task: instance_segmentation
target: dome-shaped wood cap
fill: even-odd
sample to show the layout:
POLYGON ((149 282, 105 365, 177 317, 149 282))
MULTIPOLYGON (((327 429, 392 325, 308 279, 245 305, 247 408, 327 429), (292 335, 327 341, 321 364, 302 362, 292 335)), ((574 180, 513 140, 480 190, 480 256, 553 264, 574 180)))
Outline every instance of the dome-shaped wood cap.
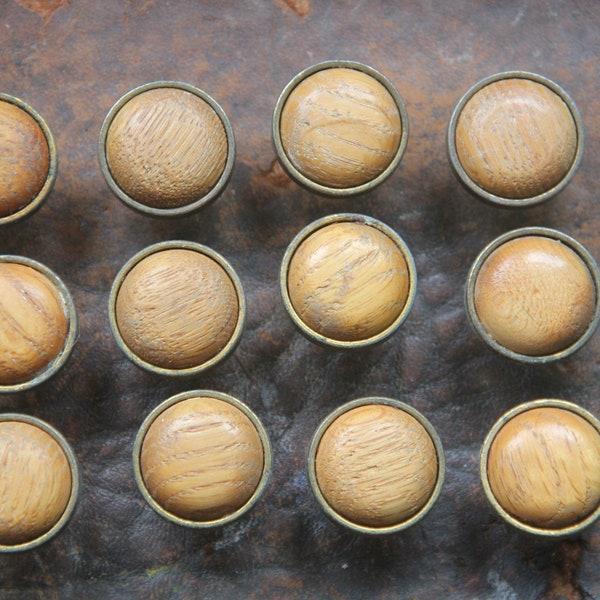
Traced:
POLYGON ((354 214, 340 214, 327 217, 314 222, 299 233, 287 249, 281 268, 281 291, 284 303, 293 321, 308 338, 316 342, 342 348, 355 348, 379 342, 387 338, 398 328, 409 314, 416 291, 416 270, 410 251, 399 235, 386 225, 374 219, 354 214))
POLYGON ((484 489, 491 503, 508 522, 528 532, 542 535, 557 536, 578 532, 600 516, 600 423, 588 412, 574 404, 558 400, 539 400, 521 405, 505 414, 490 431, 482 449, 481 472, 484 489))
POLYGON ((254 505, 264 490, 270 473, 271 459, 270 447, 266 432, 258 419, 246 405, 228 395, 210 391, 192 391, 177 395, 163 403, 147 417, 138 433, 134 453, 135 475, 141 492, 152 507, 162 516, 180 524, 192 527, 210 527, 225 524, 242 515, 254 505))
POLYGON ((42 264, 23 257, 5 255, 0 257, 0 392, 11 393, 30 388, 51 377, 66 361, 74 345, 77 334, 77 317, 72 298, 64 284, 55 274, 42 264))
POLYGON ((208 94, 188 84, 176 82, 157 82, 135 88, 118 101, 107 115, 101 131, 99 146, 99 157, 105 179, 115 194, 132 208, 152 216, 180 216, 195 211, 213 200, 221 193, 231 174, 235 152, 232 128, 224 111, 208 94))
POLYGON ((351 61, 325 61, 303 71, 288 83, 277 102, 273 120, 273 135, 276 151, 283 166, 291 177, 312 191, 332 196, 351 195, 367 191, 383 182, 397 166, 405 150, 408 133, 408 119, 402 98, 388 79, 370 67, 351 61))
POLYGON ((577 108, 564 90, 552 81, 535 74, 520 72, 509 72, 495 75, 479 82, 461 99, 450 121, 448 140, 451 161, 455 170, 465 185, 483 199, 506 206, 521 206, 539 203, 558 193, 570 180, 578 167, 583 149, 583 127, 577 108))
POLYGON ((401 402, 385 398, 365 398, 345 404, 326 418, 313 437, 308 458, 309 478, 316 497, 327 514, 339 523, 363 533, 389 533, 409 527, 424 516, 436 500, 442 485, 444 474, 444 458, 440 440, 428 421, 414 409, 401 402))
POLYGON ((245 319, 245 301, 241 283, 231 266, 217 253, 203 245, 182 241, 171 241, 150 246, 133 257, 121 270, 114 281, 109 302, 109 313, 112 330, 121 348, 132 361, 147 370, 166 375, 193 375, 212 367, 234 351, 241 336, 245 319))
POLYGON ((486 247, 472 266, 467 285, 467 305, 472 322, 484 340, 497 350, 515 359, 532 362, 555 360, 571 353, 580 348, 594 331, 598 320, 598 269, 593 258, 576 240, 557 231, 544 228, 525 228, 505 234, 486 247))
POLYGON ((0 94, 0 224, 14 222, 31 214, 40 207, 52 188, 56 177, 57 165, 56 147, 50 130, 40 115, 20 99, 4 94, 0 94))
POLYGON ((79 483, 77 463, 70 447, 64 438, 54 429, 40 420, 25 415, 5 414, 0 416, 0 454, 2 467, 0 476, 0 552, 12 552, 30 549, 50 539, 62 528, 70 516, 76 502, 79 483))

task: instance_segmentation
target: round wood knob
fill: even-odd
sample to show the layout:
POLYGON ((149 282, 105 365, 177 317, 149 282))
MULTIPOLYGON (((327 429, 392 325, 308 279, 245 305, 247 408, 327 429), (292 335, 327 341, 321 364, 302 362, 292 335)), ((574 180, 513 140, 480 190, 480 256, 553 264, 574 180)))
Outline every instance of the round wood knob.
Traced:
POLYGON ((289 264, 284 263, 286 281, 285 290, 290 302, 288 308, 301 324, 305 333, 310 337, 318 336, 321 342, 358 344, 371 343, 389 335, 408 313, 415 286, 413 264, 407 249, 397 235, 381 223, 381 229, 371 221, 342 217, 338 221, 327 219, 316 222, 306 231, 302 232, 290 246, 289 264))
POLYGON ((543 406, 527 409, 512 417, 498 430, 490 444, 487 459, 487 476, 493 496, 502 509, 519 522, 541 529, 557 530, 572 526, 582 521, 600 506, 600 431, 585 418, 570 410, 555 406, 543 406))
POLYGON ((285 90, 276 110, 276 147, 281 143, 280 157, 292 176, 300 175, 301 183, 321 186, 316 190, 326 193, 360 188, 378 180, 387 169, 397 164, 404 149, 406 124, 402 112, 404 107, 396 91, 380 74, 359 68, 337 67, 325 63, 302 73, 292 81, 290 89, 285 90))
POLYGON ((589 267, 579 254, 562 241, 543 235, 524 235, 501 243, 482 262, 475 277, 474 292, 474 305, 477 318, 488 335, 501 346, 515 353, 534 357, 549 356, 574 346, 592 326, 596 310, 597 298, 596 284, 589 267))
POLYGON ((0 261, 0 386, 9 386, 32 380, 52 363, 65 348, 70 328, 70 321, 63 296, 53 281, 38 269, 18 262, 0 261))
POLYGON ((25 544, 33 543, 57 525, 65 513, 73 492, 73 476, 70 462, 61 445, 49 432, 31 423, 4 419, 0 424, 0 455, 2 468, 0 478, 0 549, 6 550, 25 544))
POLYGON ((366 403, 341 409, 315 441, 314 470, 315 483, 327 509, 352 526, 374 531, 399 527, 414 522, 433 501, 434 492, 442 479, 440 457, 432 436, 421 420, 400 407, 381 403, 366 403))
POLYGON ((453 140, 458 160, 467 177, 477 186, 487 193, 502 199, 515 200, 531 199, 548 193, 566 179, 575 164, 580 138, 573 110, 564 97, 546 84, 521 77, 506 77, 484 85, 468 98, 458 116, 453 140))
POLYGON ((199 392, 198 396, 193 394, 160 408, 140 434, 142 438, 139 456, 139 467, 143 486, 162 514, 186 525, 208 525, 230 519, 249 508, 248 503, 256 496, 264 482, 269 460, 263 441, 266 434, 258 431, 256 417, 250 419, 248 408, 229 399, 207 396, 199 392))
POLYGON ((24 108, 0 95, 0 220, 23 210, 38 197, 48 179, 50 170, 50 151, 46 134, 36 119, 24 108))
POLYGON ((188 244, 183 247, 168 243, 151 247, 137 255, 124 267, 113 286, 112 301, 114 305, 114 330, 118 340, 122 340, 124 349, 132 360, 151 370, 158 368, 172 374, 184 371, 197 372, 215 364, 233 350, 240 337, 245 315, 245 306, 241 285, 232 269, 218 254, 198 245, 188 244))
POLYGON ((121 199, 132 199, 135 209, 157 209, 152 214, 205 204, 210 199, 214 198, 224 185, 224 173, 231 168, 230 155, 234 150, 229 121, 215 101, 203 92, 189 86, 154 87, 150 84, 128 94, 113 107, 102 133, 108 170, 105 175, 121 199))

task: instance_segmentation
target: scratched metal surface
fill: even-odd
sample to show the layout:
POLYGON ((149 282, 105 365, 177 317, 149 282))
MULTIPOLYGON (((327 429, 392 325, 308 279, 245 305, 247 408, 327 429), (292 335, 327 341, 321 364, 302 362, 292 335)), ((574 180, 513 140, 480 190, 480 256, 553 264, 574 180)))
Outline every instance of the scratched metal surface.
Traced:
POLYGON ((30 392, 0 398, 0 410, 25 412, 47 420, 67 435, 80 461, 83 475, 82 495, 70 524, 55 540, 26 554, 0 556, 0 598, 438 598, 519 599, 600 598, 600 528, 596 526, 572 540, 551 542, 524 536, 502 523, 487 505, 478 481, 478 455, 485 433, 504 411, 523 401, 546 396, 572 400, 600 416, 600 334, 573 358, 549 366, 522 366, 494 354, 477 339, 464 317, 463 290, 468 267, 484 244, 505 231, 523 225, 553 226, 576 237, 600 259, 600 210, 597 177, 600 167, 600 8, 595 1, 502 2, 429 0, 425 2, 272 0, 236 1, 4 0, 0 4, 0 90, 20 97, 41 112, 56 136, 60 168, 55 189, 43 208, 27 221, 0 230, 0 253, 20 254, 43 261, 63 278, 73 293, 81 321, 81 335, 68 365, 55 379, 30 392), (134 484, 130 457, 135 434, 145 415, 164 398, 194 387, 228 392, 249 404, 264 422, 274 445, 274 471, 266 494, 246 519, 214 532, 187 530, 162 520, 143 502, 134 484), (374 540, 343 530, 323 516, 308 490, 304 459, 312 433, 322 418, 346 400, 376 394, 396 397, 423 412, 438 430, 447 454, 446 482, 439 501, 427 518, 406 532, 374 540), (207 244, 228 258, 241 276, 250 310, 244 337, 234 356, 208 373, 183 383, 143 373, 124 358, 110 335, 107 306, 110 285, 121 264, 144 246, 166 239, 190 239, 207 244), (587 136, 583 162, 574 180, 558 197, 540 206, 517 213, 480 204, 461 187, 450 170, 445 148, 445 131, 452 109, 464 91, 483 76, 513 68, 534 71, 555 80, 571 94, 582 114, 587 136), (197 215, 173 221, 158 221, 134 213, 112 196, 100 174, 95 148, 102 120, 113 102, 134 86, 162 78, 191 82, 214 96, 230 116, 238 144, 233 179, 220 199, 197 215), (396 229, 412 249, 420 276, 414 309, 403 328, 381 346, 350 355, 316 347, 295 332, 278 295, 278 269, 286 246, 301 227, 322 216, 341 211, 372 215, 396 229), (280 90, 298 71, 318 61, 335 58, 359 60, 379 69, 392 80, 406 101, 410 122, 409 146, 400 167, 382 187, 360 198, 323 199, 299 188, 276 168, 270 134, 271 115, 280 90))

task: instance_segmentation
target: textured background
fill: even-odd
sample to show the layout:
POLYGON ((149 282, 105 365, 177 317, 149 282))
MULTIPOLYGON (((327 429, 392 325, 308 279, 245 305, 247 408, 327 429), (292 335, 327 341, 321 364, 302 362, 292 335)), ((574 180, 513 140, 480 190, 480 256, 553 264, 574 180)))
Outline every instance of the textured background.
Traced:
POLYGON ((81 334, 71 360, 56 378, 33 391, 0 397, 0 410, 29 413, 49 421, 67 436, 80 460, 84 482, 74 518, 57 538, 33 552, 0 557, 0 598, 440 598, 519 599, 600 598, 600 527, 569 541, 540 541, 514 531, 498 519, 485 501, 478 479, 478 453, 485 434, 501 414, 518 403, 543 396, 573 400, 600 417, 600 334, 575 356, 550 366, 521 366, 494 354, 474 336, 463 311, 464 281, 470 264, 484 244, 507 230, 528 224, 555 227, 578 238, 598 260, 600 248, 597 175, 600 169, 600 7, 596 1, 520 1, 431 0, 420 2, 293 0, 202 1, 192 0, 1 0, 0 5, 0 90, 20 97, 42 113, 57 139, 60 172, 53 192, 42 209, 29 220, 0 230, 0 253, 24 255, 42 261, 59 274, 72 291, 81 319, 81 334), (215 532, 187 530, 160 519, 143 501, 134 484, 130 458, 134 436, 147 412, 176 392, 198 388, 217 389, 246 401, 265 423, 273 443, 274 471, 266 494, 247 518, 215 532), (325 518, 308 490, 304 461, 310 438, 322 417, 347 400, 378 393, 409 402, 428 417, 441 436, 447 455, 446 483, 436 506, 422 522, 404 533, 373 539, 347 532, 325 518), (248 299, 248 323, 237 353, 209 373, 188 381, 172 381, 145 373, 126 361, 111 337, 107 314, 108 291, 120 266, 145 245, 168 239, 191 239, 213 247, 230 261, 241 277, 248 299), (404 326, 383 345, 352 355, 315 347, 295 331, 278 296, 278 269, 286 246, 303 225, 334 212, 358 212, 379 218, 400 232, 414 253, 419 275, 419 289, 413 311, 404 326), (485 75, 512 69, 535 71, 556 81, 571 94, 582 114, 587 136, 582 167, 567 189, 543 206, 513 213, 480 203, 460 187, 446 159, 445 132, 452 109, 465 90, 485 75), (360 198, 331 200, 302 191, 276 168, 270 135, 271 116, 278 93, 300 69, 332 57, 367 62, 390 78, 406 101, 410 122, 409 146, 400 167, 382 187, 360 198), (197 215, 174 221, 154 220, 134 213, 112 196, 100 174, 95 148, 102 120, 114 102, 133 87, 157 79, 176 79, 195 84, 215 97, 231 118, 238 145, 233 178, 222 197, 197 215))

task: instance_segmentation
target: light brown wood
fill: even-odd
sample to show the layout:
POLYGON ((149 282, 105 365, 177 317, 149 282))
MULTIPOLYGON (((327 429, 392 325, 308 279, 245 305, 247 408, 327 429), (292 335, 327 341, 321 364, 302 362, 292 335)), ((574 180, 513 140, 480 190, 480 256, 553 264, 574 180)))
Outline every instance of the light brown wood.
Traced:
POLYGON ((52 282, 44 275, 32 267, 16 263, 0 262, 0 384, 5 385, 20 383, 30 380, 56 358, 64 346, 68 334, 69 324, 65 309, 58 291, 52 282))
POLYGON ((467 102, 458 118, 455 137, 457 154, 461 164, 470 178, 483 189, 502 198, 521 199, 537 196, 551 189, 562 180, 569 170, 575 158, 578 138, 575 122, 567 105, 557 94, 544 85, 524 79, 517 78, 496 81, 482 88, 467 102))
POLYGON ((0 218, 8 216, 17 212, 29 204, 38 194, 42 188, 48 176, 50 161, 49 147, 43 131, 37 122, 26 112, 12 103, 0 100, 0 218))
POLYGON ((206 397, 195 397, 178 402, 161 413, 148 429, 141 448, 140 463, 142 476, 149 493, 162 508, 180 518, 196 521, 209 521, 223 518, 244 506, 254 493, 261 478, 264 466, 264 450, 258 433, 252 421, 238 408, 223 400, 206 397))
POLYGON ((224 170, 228 154, 227 136, 222 121, 210 105, 201 98, 185 90, 173 88, 161 88, 146 91, 134 97, 125 104, 115 116, 108 130, 106 142, 106 157, 112 176, 119 187, 133 199, 145 205, 156 208, 173 208, 187 205, 203 197, 214 187, 224 170))
POLYGON ((72 476, 69 462, 59 443, 49 434, 36 426, 27 423, 12 421, 2 421, 0 425, 0 544, 11 545, 26 543, 38 538, 52 528, 62 516, 70 499, 72 486, 72 476))
POLYGON ((235 329, 239 315, 239 306, 236 290, 226 271, 210 257, 195 251, 186 249, 167 249, 147 256, 134 266, 123 281, 116 299, 116 320, 120 334, 131 351, 148 363, 162 368, 183 369, 201 365, 215 356, 227 345, 235 329))
POLYGON ((366 73, 350 68, 333 68, 319 71, 309 76, 296 86, 287 99, 281 113, 280 130, 282 145, 290 161, 300 173, 316 183, 333 188, 347 188, 359 186, 373 180, 386 169, 393 159, 399 147, 403 127, 399 110, 392 96, 382 84, 366 73))
POLYGON ((295 310, 308 327, 329 338, 340 341, 354 341, 367 339, 381 333, 395 321, 401 313, 406 303, 409 291, 409 277, 407 263, 400 248, 386 235, 374 227, 359 222, 341 222, 329 225, 317 230, 300 244, 289 264, 287 285, 291 303, 295 310))
POLYGON ((508 349, 521 354, 535 356, 546 356, 565 349, 577 341, 590 325, 597 301, 594 283, 588 268, 581 258, 571 249, 559 241, 541 236, 525 236, 507 242, 494 251, 484 262, 477 277, 474 292, 474 302, 477 315, 485 329, 493 339, 508 349))
POLYGON ((496 500, 510 514, 520 521, 542 528, 557 529, 577 523, 593 511, 600 502, 600 434, 587 420, 570 411, 552 407, 541 407, 524 412, 514 417, 501 428, 490 446, 487 467, 489 483, 496 500))
POLYGON ((382 527, 400 524, 418 513, 425 505, 433 492, 437 480, 438 466, 436 451, 430 436, 422 425, 413 417, 404 411, 391 406, 371 404, 353 408, 339 416, 325 431, 318 446, 315 461, 316 478, 321 492, 329 505, 344 518, 356 524, 369 527, 382 527))

